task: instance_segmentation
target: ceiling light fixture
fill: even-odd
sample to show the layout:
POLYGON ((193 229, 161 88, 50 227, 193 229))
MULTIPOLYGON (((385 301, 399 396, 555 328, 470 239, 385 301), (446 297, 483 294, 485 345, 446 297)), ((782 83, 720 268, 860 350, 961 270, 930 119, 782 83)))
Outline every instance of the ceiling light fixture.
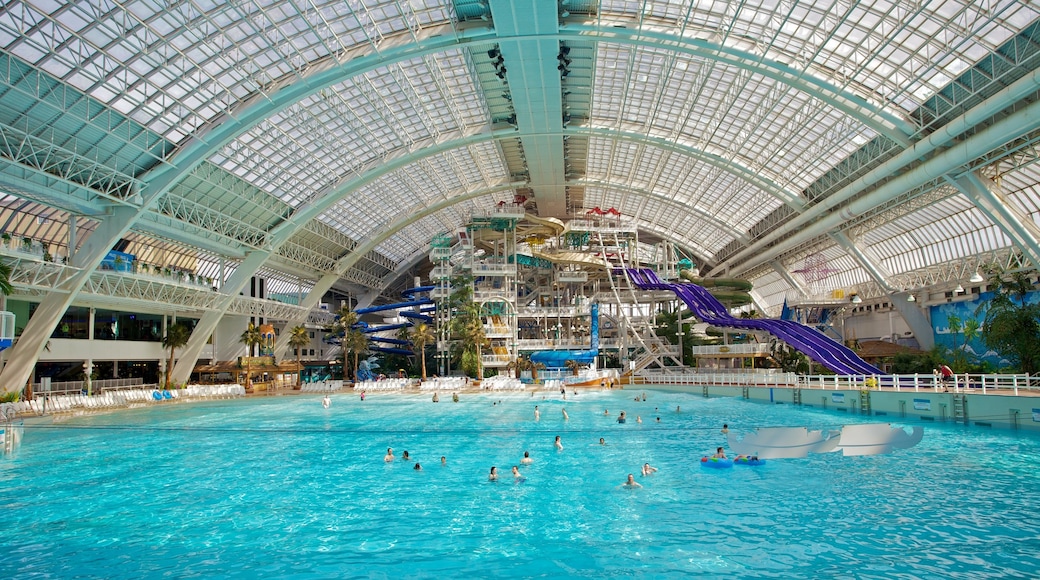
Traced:
POLYGON ((851 299, 851 303, 856 304, 858 304, 862 302, 862 298, 857 294, 853 294, 851 299))
POLYGON ((914 294, 909 294, 907 298, 907 302, 916 302, 916 299, 914 294))
POLYGON ((984 281, 984 279, 982 275, 977 271, 973 274, 969 280, 969 282, 974 283, 980 283, 984 281))
POLYGON ((958 284, 958 286, 953 291, 957 294, 961 294, 965 291, 962 285, 958 284))

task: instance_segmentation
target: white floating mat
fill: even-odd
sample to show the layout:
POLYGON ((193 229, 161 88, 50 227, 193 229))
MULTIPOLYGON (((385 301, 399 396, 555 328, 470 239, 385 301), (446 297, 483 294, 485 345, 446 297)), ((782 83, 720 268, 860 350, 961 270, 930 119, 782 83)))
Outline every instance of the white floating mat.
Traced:
POLYGON ((809 453, 821 453, 835 450, 838 444, 838 431, 809 431, 804 427, 780 427, 776 428, 761 428, 739 440, 733 432, 728 435, 729 448, 737 454, 757 456, 761 459, 790 458, 806 457, 809 453))
POLYGON ((890 423, 870 424, 848 425, 842 428, 838 447, 845 456, 873 455, 887 453, 894 449, 906 449, 914 446, 923 439, 923 428, 914 426, 911 433, 907 433, 903 428, 892 427, 890 423))

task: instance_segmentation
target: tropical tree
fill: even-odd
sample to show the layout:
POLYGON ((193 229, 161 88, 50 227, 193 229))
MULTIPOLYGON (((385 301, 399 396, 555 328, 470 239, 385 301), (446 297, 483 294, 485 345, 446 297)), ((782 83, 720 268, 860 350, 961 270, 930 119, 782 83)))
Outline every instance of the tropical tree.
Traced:
POLYGON ((434 341, 436 338, 432 328, 424 322, 420 322, 414 326, 409 334, 409 338, 415 351, 420 358, 421 362, 421 378, 424 382, 427 377, 426 355, 425 350, 426 346, 434 341))
POLYGON ((240 342, 246 346, 247 352, 245 359, 246 365, 246 390, 251 389, 251 359, 253 355, 254 348, 262 343, 263 337, 259 327, 250 322, 247 327, 240 336, 240 342))
POLYGON ((7 262, 0 262, 0 295, 6 296, 11 294, 13 291, 13 286, 10 281, 10 278, 12 274, 12 268, 7 262))
POLYGON ((1028 303, 1028 294, 1034 289, 1032 284, 1024 272, 1015 272, 1006 278, 1003 273, 995 269, 990 269, 988 285, 993 291, 993 298, 979 306, 976 311, 976 317, 984 310, 985 315, 981 328, 983 340, 987 347, 995 351, 1009 360, 1023 372, 1032 374, 1040 371, 1040 304, 1028 303))
POLYGON ((353 368, 354 380, 358 381, 359 359, 361 354, 368 351, 369 345, 368 337, 359 329, 353 328, 346 332, 343 338, 342 345, 345 352, 350 352, 353 356, 353 368))
POLYGON ((296 390, 302 389, 302 375, 301 352, 304 347, 310 344, 310 339, 309 332, 302 324, 291 328, 288 340, 288 346, 294 349, 297 365, 297 373, 296 390))
POLYGON ((192 331, 190 327, 184 323, 178 322, 168 327, 166 335, 163 337, 161 342, 163 347, 169 349, 169 358, 166 366, 164 386, 168 389, 170 388, 170 379, 175 358, 175 350, 184 346, 188 343, 192 331))
POLYGON ((353 356, 353 377, 356 382, 360 354, 368 350, 368 341, 367 337, 358 326, 359 318, 356 312, 345 305, 336 312, 336 319, 328 329, 331 335, 340 338, 340 344, 345 354, 350 352, 353 356))

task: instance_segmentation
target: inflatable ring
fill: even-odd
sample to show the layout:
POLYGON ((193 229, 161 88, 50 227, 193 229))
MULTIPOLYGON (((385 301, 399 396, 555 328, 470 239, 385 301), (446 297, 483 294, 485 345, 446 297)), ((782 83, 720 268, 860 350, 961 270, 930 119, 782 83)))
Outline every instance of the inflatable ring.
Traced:
POLYGON ((726 458, 702 457, 701 462, 702 467, 719 469, 732 468, 734 463, 733 460, 726 458))
POLYGON ((163 395, 157 390, 156 390, 152 392, 152 396, 154 400, 159 401, 163 400, 163 395))
POLYGON ((173 398, 172 392, 168 390, 164 390, 162 393, 162 398, 167 400, 173 398))
POLYGON ((766 464, 766 460, 757 458, 757 457, 740 456, 734 459, 734 464, 738 465, 753 466, 761 466, 766 464))

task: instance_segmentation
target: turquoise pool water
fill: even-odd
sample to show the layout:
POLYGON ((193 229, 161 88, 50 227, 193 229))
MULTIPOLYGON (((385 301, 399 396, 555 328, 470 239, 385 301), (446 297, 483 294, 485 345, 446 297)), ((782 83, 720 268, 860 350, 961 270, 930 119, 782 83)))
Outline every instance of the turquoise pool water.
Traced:
POLYGON ((845 458, 836 453, 769 462, 765 467, 707 470, 696 463, 723 441, 723 422, 737 433, 761 426, 833 427, 869 419, 821 411, 647 390, 648 402, 634 402, 635 391, 583 394, 563 401, 520 394, 463 395, 461 403, 431 403, 427 395, 333 396, 331 409, 322 409, 318 395, 160 405, 27 428, 18 457, 0 461, 0 578, 270 578, 559 577, 746 578, 1035 578, 1040 566, 1040 493, 1037 489, 1038 439, 1031 435, 929 424, 920 446, 882 456, 845 458), (534 459, 518 485, 509 473, 526 449, 534 459), (383 462, 386 447, 409 452, 414 461, 383 462), (644 486, 633 490, 619 487, 629 472, 644 486), (644 461, 660 468, 651 478, 638 475, 644 461), (501 481, 486 480, 491 465, 499 466, 501 481), (626 425, 615 422, 622 409, 630 416, 626 425), (553 450, 555 435, 561 435, 564 451, 553 450))

